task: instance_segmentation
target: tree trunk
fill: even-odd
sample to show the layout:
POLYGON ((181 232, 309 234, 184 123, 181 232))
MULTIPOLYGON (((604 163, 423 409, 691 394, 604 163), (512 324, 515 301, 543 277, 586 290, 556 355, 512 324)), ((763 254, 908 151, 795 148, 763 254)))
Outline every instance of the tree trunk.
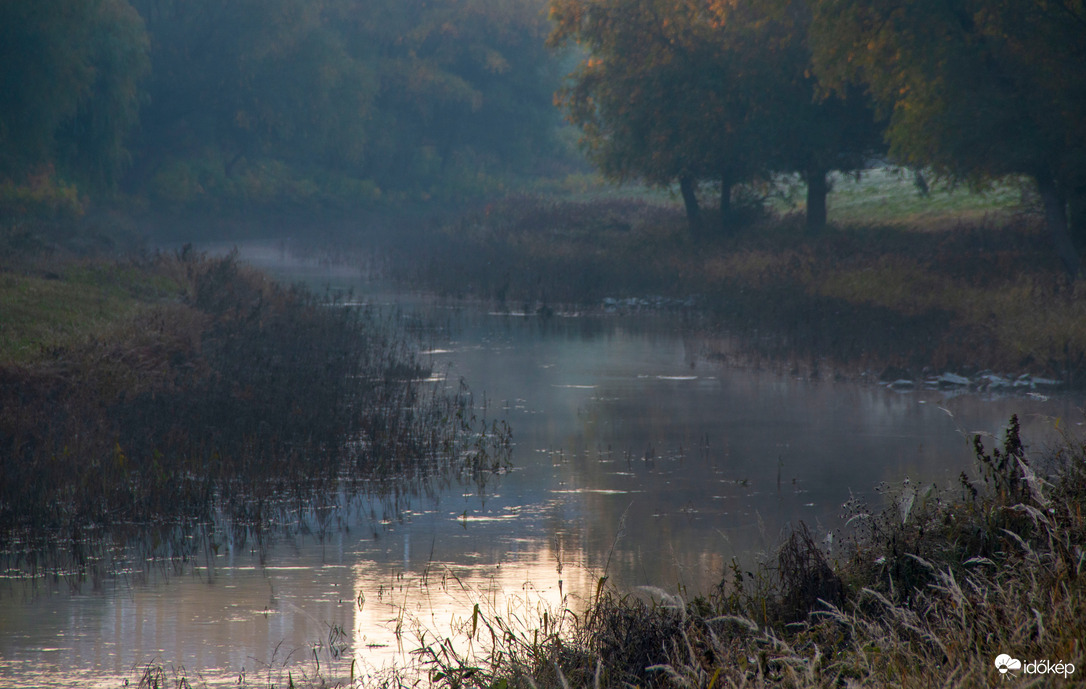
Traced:
POLYGON ((807 188, 806 207, 806 229, 812 233, 817 233, 826 227, 827 220, 827 196, 829 191, 827 177, 827 172, 824 168, 811 166, 806 173, 807 188))
POLYGON ((232 178, 237 165, 245 156, 244 151, 238 151, 232 159, 225 164, 224 173, 227 178, 232 178))
POLYGON ((1080 188, 1068 193, 1068 221, 1070 234, 1075 247, 1081 257, 1086 251, 1086 188, 1080 188))
POLYGON ((692 235, 697 235, 700 231, 700 210, 697 199, 694 180, 688 176, 679 177, 680 189, 684 204, 688 221, 689 230, 692 235))
POLYGON ((1078 277, 1082 267, 1079 255, 1075 248, 1068 225, 1067 202, 1065 195, 1059 190, 1055 182, 1050 175, 1037 175, 1036 180, 1044 208, 1046 226, 1053 241, 1054 247, 1068 274, 1073 278, 1078 277))

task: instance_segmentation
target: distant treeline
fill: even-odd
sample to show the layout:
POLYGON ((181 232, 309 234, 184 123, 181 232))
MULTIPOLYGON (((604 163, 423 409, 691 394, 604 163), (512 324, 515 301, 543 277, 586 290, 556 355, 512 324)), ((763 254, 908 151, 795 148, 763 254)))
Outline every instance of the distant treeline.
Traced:
POLYGON ((979 185, 1008 174, 1032 178, 1042 198, 1048 228, 1068 272, 1079 273, 1086 236, 1086 2, 1079 0, 618 0, 551 0, 554 46, 576 41, 589 54, 559 94, 573 121, 582 127, 589 156, 613 179, 639 178, 663 185, 679 184, 693 228, 700 227, 697 186, 706 182, 718 188, 725 231, 733 225, 732 187, 784 173, 800 173, 808 184, 808 226, 825 224, 826 173, 860 169, 873 155, 888 156, 898 163, 927 168, 953 181, 979 185))
POLYGON ((102 197, 120 191, 172 210, 228 210, 255 206, 350 207, 467 195, 491 188, 508 175, 531 175, 561 157, 555 133, 562 120, 552 102, 562 74, 555 54, 544 46, 549 29, 543 0, 36 0, 1 0, 0 5, 0 211, 77 212, 84 196, 102 197))
POLYGON ((563 160, 555 95, 593 162, 608 176, 680 188, 692 228, 703 228, 698 191, 715 186, 725 231, 739 214, 732 190, 797 172, 806 182, 809 226, 825 224, 828 172, 859 170, 876 155, 975 186, 1011 174, 1035 181, 1055 245, 1069 272, 1079 273, 1086 235, 1086 0, 581 0, 0 0, 0 210, 22 206, 61 210, 79 207, 81 194, 120 190, 165 208, 212 210, 272 206, 311 209, 458 199, 500 188, 504 180, 546 172, 563 160), (562 58, 546 47, 579 46, 562 58))

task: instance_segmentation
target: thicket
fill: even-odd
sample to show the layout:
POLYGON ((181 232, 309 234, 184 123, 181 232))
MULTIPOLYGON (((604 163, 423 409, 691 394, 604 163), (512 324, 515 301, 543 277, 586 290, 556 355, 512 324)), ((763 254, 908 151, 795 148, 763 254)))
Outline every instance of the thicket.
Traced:
MULTIPOLYGON (((428 476, 491 471, 501 464, 507 432, 477 420, 468 395, 418 382, 431 372, 417 360, 410 340, 393 315, 349 304, 334 295, 318 296, 300 287, 283 287, 229 257, 212 259, 186 250, 175 256, 157 256, 135 268, 156 275, 168 296, 113 320, 108 329, 42 348, 32 357, 0 363, 0 551, 17 554, 69 542, 76 545, 90 530, 98 534, 120 525, 177 525, 218 522, 261 526, 288 510, 304 508, 315 496, 399 488, 428 476)), ((106 275, 123 273, 123 265, 99 268, 106 275)))

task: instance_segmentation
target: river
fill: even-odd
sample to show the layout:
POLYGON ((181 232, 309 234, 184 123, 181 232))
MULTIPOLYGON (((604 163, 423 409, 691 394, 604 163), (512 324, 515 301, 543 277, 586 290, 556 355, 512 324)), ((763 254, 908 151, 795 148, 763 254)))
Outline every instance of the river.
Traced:
POLYGON ((369 291, 352 268, 282 261, 275 251, 253 246, 242 256, 289 279, 356 290, 356 299, 401 308, 408 319, 438 323, 427 335, 425 357, 451 386, 464 379, 490 417, 507 419, 513 430, 512 469, 481 487, 454 483, 389 502, 359 503, 341 512, 324 538, 302 534, 278 537, 260 548, 228 539, 186 565, 157 567, 145 563, 77 586, 65 579, 29 581, 11 572, 0 577, 0 685, 15 687, 118 687, 153 663, 197 686, 296 680, 316 672, 342 680, 412 664, 417 649, 458 634, 464 644, 474 608, 525 629, 591 598, 602 577, 622 592, 650 586, 689 596, 710 591, 734 557, 746 564, 771 551, 791 528, 803 521, 832 554, 841 545, 843 504, 852 499, 883 506, 876 486, 954 486, 961 471, 973 469, 967 438, 975 431, 998 436, 1012 413, 1020 416, 1027 445, 1040 446, 1053 440, 1053 419, 1073 427, 1082 417, 1078 395, 978 395, 936 390, 896 391, 879 385, 798 379, 781 371, 726 366, 706 356, 707 340, 687 333, 681 313, 523 315, 491 312, 487 307, 369 291))

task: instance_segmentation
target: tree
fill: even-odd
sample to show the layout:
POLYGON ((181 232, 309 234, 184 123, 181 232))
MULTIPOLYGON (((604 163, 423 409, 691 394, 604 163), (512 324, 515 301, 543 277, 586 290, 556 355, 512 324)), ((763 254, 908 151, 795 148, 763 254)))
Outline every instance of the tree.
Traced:
POLYGON ((818 0, 813 19, 814 68, 821 79, 839 89, 853 83, 866 87, 889 120, 887 136, 891 154, 906 163, 930 166, 946 177, 977 184, 1009 174, 1032 176, 1043 199, 1048 230, 1066 270, 1076 276, 1082 264, 1068 226, 1068 208, 1086 208, 1079 200, 1086 198, 1086 40, 1086 5, 1080 0, 917 0, 906 4, 890 0, 818 0))
POLYGON ((143 120, 143 159, 139 177, 146 178, 163 162, 210 147, 221 156, 227 176, 244 160, 269 156, 302 164, 337 166, 360 160, 368 139, 366 121, 377 85, 376 74, 350 56, 329 20, 341 3, 327 0, 133 0, 147 22, 152 40, 153 76, 150 83, 150 101, 143 120))
POLYGON ((758 123, 740 86, 738 65, 717 34, 718 28, 702 3, 690 0, 551 0, 551 15, 557 24, 549 41, 552 46, 575 40, 587 54, 557 98, 568 112, 570 121, 583 129, 582 143, 588 155, 607 177, 620 181, 635 177, 663 187, 678 181, 692 232, 700 230, 700 212, 695 191, 699 181, 716 180, 721 186, 721 217, 727 222, 732 186, 756 176, 763 164, 758 158, 758 123))
POLYGON ((754 11, 747 21, 756 33, 762 60, 772 63, 775 71, 773 87, 758 95, 766 101, 763 116, 773 129, 771 154, 776 172, 798 172, 807 184, 806 223, 809 230, 818 231, 827 223, 828 174, 833 171, 851 172, 862 169, 872 156, 884 150, 883 136, 884 124, 879 121, 869 100, 858 87, 848 88, 835 92, 823 88, 812 73, 810 35, 812 17, 810 0, 772 0, 765 3, 752 3, 754 11))
POLYGON ((809 69, 810 53, 806 37, 811 15, 804 0, 781 0, 769 3, 752 0, 552 0, 552 14, 557 24, 550 43, 576 40, 589 54, 559 96, 572 121, 584 130, 583 142, 591 159, 610 177, 620 180, 636 177, 663 186, 678 180, 692 230, 700 224, 695 185, 709 179, 721 185, 721 220, 730 228, 730 196, 733 185, 780 172, 799 171, 808 182, 808 224, 816 229, 826 223, 827 172, 857 167, 879 139, 871 111, 860 98, 820 94, 809 69))
POLYGON ((147 38, 139 15, 123 0, 88 0, 73 3, 66 0, 0 0, 0 127, 0 174, 18 177, 45 166, 56 166, 61 171, 95 187, 110 187, 127 161, 126 137, 137 121, 141 96, 139 86, 148 69, 147 38))
POLYGON ((547 153, 558 121, 551 100, 558 78, 543 42, 547 25, 541 11, 545 0, 133 0, 146 18, 152 37, 154 72, 143 127, 144 154, 135 181, 149 179, 157 169, 188 156, 214 160, 227 177, 260 160, 286 168, 289 174, 319 174, 364 181, 400 196, 425 196, 433 189, 468 184, 487 170, 527 169, 547 153))
POLYGON ((380 136, 379 153, 371 162, 379 177, 400 186, 435 183, 457 175, 473 176, 488 170, 525 170, 553 151, 555 130, 559 122, 551 100, 558 83, 557 63, 542 45, 548 27, 542 9, 546 0, 396 0, 375 11, 367 4, 359 4, 348 44, 376 66, 381 79, 377 102, 380 136))

